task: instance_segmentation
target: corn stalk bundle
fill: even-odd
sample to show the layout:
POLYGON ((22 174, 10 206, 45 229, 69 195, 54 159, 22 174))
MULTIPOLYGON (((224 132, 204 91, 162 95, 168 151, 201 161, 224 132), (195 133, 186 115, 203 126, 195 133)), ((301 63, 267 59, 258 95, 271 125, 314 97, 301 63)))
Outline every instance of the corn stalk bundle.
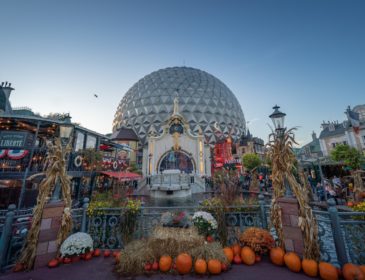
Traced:
POLYGON ((364 186, 362 179, 362 173, 365 173, 364 171, 360 170, 356 170, 352 172, 352 175, 354 179, 354 188, 353 190, 355 198, 355 201, 359 201, 360 195, 361 193, 365 191, 364 186))
MULTIPOLYGON (((54 189, 57 180, 60 180, 63 196, 65 201, 65 205, 69 210, 71 207, 70 180, 66 174, 65 163, 65 156, 71 149, 70 144, 66 147, 66 151, 63 152, 60 139, 56 139, 55 145, 49 145, 48 149, 48 153, 46 161, 47 168, 45 173, 45 177, 39 185, 39 191, 37 199, 37 203, 33 211, 33 217, 31 227, 27 235, 27 238, 20 257, 18 263, 22 264, 24 269, 32 269, 34 263, 38 241, 43 211, 54 189)), ((64 212, 62 219, 61 229, 58 235, 57 241, 59 246, 68 235, 72 226, 72 222, 70 210, 64 212)))
POLYGON ((287 130, 283 131, 281 136, 275 133, 270 134, 268 146, 269 150, 268 155, 272 162, 272 172, 274 193, 272 201, 271 216, 271 222, 275 229, 278 236, 278 245, 284 248, 284 240, 282 226, 281 209, 278 203, 278 198, 284 196, 286 179, 299 203, 299 224, 304 236, 304 257, 311 259, 318 260, 319 256, 318 233, 318 227, 308 200, 308 190, 299 183, 293 175, 295 156, 292 150, 293 144, 296 144, 293 131, 295 128, 287 130))

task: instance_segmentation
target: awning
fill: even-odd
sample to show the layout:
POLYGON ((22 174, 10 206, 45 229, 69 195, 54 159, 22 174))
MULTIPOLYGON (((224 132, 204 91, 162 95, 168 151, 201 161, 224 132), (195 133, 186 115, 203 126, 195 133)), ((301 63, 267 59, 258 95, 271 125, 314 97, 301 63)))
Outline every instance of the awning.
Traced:
POLYGON ((120 180, 136 180, 141 178, 142 176, 140 174, 129 172, 117 172, 101 171, 102 174, 115 178, 119 179, 120 180))

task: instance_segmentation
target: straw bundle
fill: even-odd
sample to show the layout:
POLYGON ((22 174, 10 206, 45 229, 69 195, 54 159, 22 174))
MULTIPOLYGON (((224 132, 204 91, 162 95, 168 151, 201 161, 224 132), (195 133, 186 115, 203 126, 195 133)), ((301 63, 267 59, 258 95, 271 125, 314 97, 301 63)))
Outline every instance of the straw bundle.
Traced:
POLYGON ((58 248, 68 235, 72 227, 72 223, 71 214, 69 210, 71 207, 70 180, 67 175, 65 167, 66 167, 65 158, 71 149, 70 142, 65 151, 63 151, 60 139, 56 139, 55 144, 49 146, 46 162, 47 168, 45 175, 45 177, 40 184, 37 200, 37 204, 33 211, 33 217, 31 227, 28 233, 26 241, 20 257, 18 263, 22 264, 24 269, 32 269, 34 263, 39 235, 43 211, 53 191, 55 185, 58 180, 60 181, 62 188, 62 192, 66 207, 62 219, 61 228, 57 238, 58 248))
POLYGON ((295 178, 293 174, 295 158, 292 148, 293 144, 295 144, 293 129, 283 131, 282 136, 272 132, 269 138, 269 156, 272 161, 272 170, 274 194, 273 196, 271 212, 271 221, 276 230, 279 246, 284 247, 284 243, 281 214, 281 209, 278 203, 278 198, 284 196, 285 185, 285 180, 288 182, 299 203, 299 224, 304 236, 304 257, 310 259, 319 260, 318 227, 308 200, 308 190, 300 185, 295 178))

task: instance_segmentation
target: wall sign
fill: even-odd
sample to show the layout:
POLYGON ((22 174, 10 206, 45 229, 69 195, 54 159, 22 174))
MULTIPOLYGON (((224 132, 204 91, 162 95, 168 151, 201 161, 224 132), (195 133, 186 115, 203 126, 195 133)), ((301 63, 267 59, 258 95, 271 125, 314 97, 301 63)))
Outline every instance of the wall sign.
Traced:
POLYGON ((13 148, 17 149, 25 147, 31 147, 33 143, 33 134, 27 133, 29 132, 9 131, 1 131, 0 134, 0 148, 13 148))

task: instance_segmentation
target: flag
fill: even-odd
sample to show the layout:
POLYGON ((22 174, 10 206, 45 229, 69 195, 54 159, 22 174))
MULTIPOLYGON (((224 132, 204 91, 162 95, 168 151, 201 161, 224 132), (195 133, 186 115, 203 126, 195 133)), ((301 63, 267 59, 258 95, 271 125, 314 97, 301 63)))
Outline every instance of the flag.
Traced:
POLYGON ((350 120, 351 125, 353 128, 355 133, 358 134, 360 129, 360 118, 359 113, 356 112, 350 109, 350 107, 348 107, 346 112, 349 122, 350 120))

